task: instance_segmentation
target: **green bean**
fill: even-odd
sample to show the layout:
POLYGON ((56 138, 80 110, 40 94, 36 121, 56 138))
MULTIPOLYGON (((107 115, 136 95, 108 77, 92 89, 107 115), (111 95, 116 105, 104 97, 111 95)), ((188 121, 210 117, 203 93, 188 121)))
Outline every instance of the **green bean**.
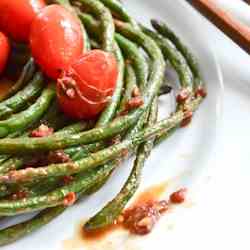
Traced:
POLYGON ((165 57, 176 71, 178 74, 180 81, 181 85, 183 88, 187 88, 190 92, 192 91, 193 79, 192 74, 188 65, 185 59, 182 55, 176 48, 174 44, 169 40, 146 28, 143 28, 143 31, 148 35, 154 39, 160 47, 165 57))
POLYGON ((139 27, 137 23, 127 12, 125 8, 119 1, 115 0, 99 0, 102 2, 112 11, 117 18, 117 15, 120 19, 121 17, 122 21, 124 21, 129 23, 135 28, 139 29, 139 27))
POLYGON ((0 137, 4 137, 11 133, 16 131, 17 130, 21 130, 21 131, 28 127, 32 123, 37 120, 41 118, 45 111, 48 109, 51 102, 55 96, 55 91, 51 84, 50 86, 43 91, 41 96, 37 99, 37 101, 26 110, 19 113, 11 116, 10 118, 6 120, 0 121, 0 137))
POLYGON ((129 39, 133 41, 143 47, 148 54, 149 58, 152 60, 151 71, 149 78, 148 87, 148 88, 144 96, 144 102, 149 103, 151 104, 153 99, 158 92, 163 80, 164 76, 165 68, 165 64, 164 59, 161 52, 159 48, 151 38, 147 36, 143 33, 132 28, 131 26, 121 22, 117 21, 114 23, 116 24, 116 28, 118 31, 120 33, 128 39, 129 39))
POLYGON ((8 91, 3 94, 0 95, 0 102, 8 98, 13 95, 21 89, 26 83, 30 81, 33 76, 33 75, 35 72, 36 67, 33 59, 31 58, 26 64, 24 67, 22 72, 18 80, 12 87, 8 89, 8 91))
POLYGON ((60 148, 64 148, 75 145, 91 143, 109 138, 113 136, 121 133, 134 125, 145 110, 147 110, 153 99, 158 92, 164 76, 165 64, 160 50, 154 42, 154 41, 142 33, 137 31, 132 28, 121 23, 117 23, 119 29, 137 42, 139 42, 148 52, 153 61, 154 61, 149 79, 148 87, 143 95, 144 105, 140 108, 123 117, 118 118, 109 124, 101 128, 97 128, 71 136, 65 137, 58 135, 51 136, 44 138, 25 138, 21 140, 19 138, 13 139, 2 139, 0 142, 0 153, 12 153, 29 152, 41 150, 52 150, 60 148))
MULTIPOLYGON (((57 103, 58 102, 54 101, 46 113, 41 120, 42 121, 37 121, 31 124, 31 125, 28 129, 28 130, 35 129, 41 125, 39 124, 45 124, 50 127, 51 127, 55 130, 57 130, 64 126, 65 126, 66 123, 68 123, 68 118, 67 120, 66 116, 59 112, 58 108, 57 103)), ((7 136, 9 138, 14 138, 18 136, 25 137, 26 137, 30 134, 29 133, 28 131, 25 132, 20 134, 14 133, 7 136)), ((2 164, 12 156, 9 155, 0 155, 0 164, 2 164)), ((1 165, 0 168, 2 169, 1 165)))
POLYGON ((72 192, 77 193, 82 193, 90 188, 94 183, 98 182, 107 176, 113 168, 113 165, 108 165, 99 168, 82 175, 77 176, 74 181, 69 184, 62 187, 58 188, 51 192, 45 195, 25 198, 20 200, 12 201, 5 200, 0 202, 0 214, 10 216, 22 213, 26 213, 39 210, 45 208, 49 207, 53 207, 64 204, 64 199, 68 194, 72 192))
POLYGON ((57 207, 49 208, 44 210, 37 215, 32 218, 32 219, 4 229, 0 230, 0 246, 1 246, 12 243, 30 233, 47 224, 56 217, 60 215, 66 208, 63 206, 59 206, 57 207))
POLYGON ((11 158, 6 161, 2 164, 0 166, 0 174, 5 174, 12 170, 16 170, 22 166, 23 166, 23 159, 19 157, 14 157, 12 158, 11 158))
POLYGON ((119 34, 115 34, 115 38, 121 48, 123 52, 127 57, 131 61, 136 73, 138 86, 140 86, 142 90, 145 88, 147 82, 148 76, 148 67, 147 62, 145 58, 139 50, 137 46, 124 37, 119 34))
MULTIPOLYGON (((55 207, 47 208, 35 216, 31 219, 13 226, 0 230, 0 246, 4 245, 9 244, 35 231, 47 224, 62 213, 68 208, 64 206, 57 206, 55 207)), ((85 195, 85 190, 89 190, 91 186, 95 185, 95 182, 92 182, 93 178, 93 170, 86 175, 84 182, 83 188, 78 193, 78 197, 81 197, 84 193, 85 195)), ((110 173, 113 169, 106 167, 101 167, 97 172, 95 169, 94 175, 98 174, 100 177, 95 179, 99 182, 104 178, 110 174, 110 173)))
MULTIPOLYGON (((77 12, 78 14, 79 19, 80 19, 86 28, 88 32, 88 33, 92 38, 97 39, 101 44, 102 39, 103 39, 101 35, 100 28, 100 22, 93 18, 90 14, 86 13, 82 13, 82 12, 78 10, 77 12)), ((100 48, 101 46, 99 45, 96 47, 100 48)))
POLYGON ((120 105, 120 110, 124 110, 127 103, 131 98, 132 97, 132 93, 134 89, 137 85, 136 84, 136 76, 133 67, 129 64, 126 65, 125 78, 125 90, 123 94, 123 96, 120 105))
MULTIPOLYGON (((154 145, 154 141, 153 139, 139 146, 133 168, 129 177, 121 190, 115 198, 111 201, 94 216, 84 225, 84 228, 89 231, 90 230, 94 230, 113 224, 114 222, 121 213, 123 209, 139 187, 141 172, 146 160, 154 145)), ((152 126, 156 122, 157 118, 157 106, 158 108, 157 98, 155 98, 151 108, 148 122, 148 126, 152 126)))
POLYGON ((83 5, 88 7, 95 16, 100 19, 100 23, 102 35, 102 49, 108 52, 112 52, 113 50, 114 36, 114 26, 112 17, 109 11, 102 3, 97 0, 79 0, 83 5))
POLYGON ((72 135, 66 137, 59 134, 41 138, 8 138, 0 140, 0 153, 8 154, 11 153, 15 154, 26 153, 41 151, 46 151, 66 148, 72 146, 83 144, 88 144, 104 140, 112 137, 125 131, 136 123, 138 119, 144 111, 143 107, 138 109, 139 110, 134 111, 127 115, 123 117, 119 117, 109 124, 104 127, 91 129, 91 130, 72 135))
POLYGON ((41 92, 45 84, 44 85, 44 80, 43 76, 41 72, 37 72, 39 73, 36 73, 33 79, 24 89, 20 91, 15 95, 8 99, 0 103, 0 118, 5 117, 20 110, 22 108, 29 102, 32 102, 41 92))
MULTIPOLYGON (((72 159, 73 161, 77 161, 83 158, 90 156, 91 153, 97 152, 97 151, 105 148, 106 146, 107 145, 103 142, 99 142, 99 143, 90 144, 88 145, 80 146, 81 149, 79 151, 73 152, 72 159)), ((67 152, 67 148, 65 151, 67 152)))
MULTIPOLYGON (((8 173, 8 172, 12 170, 16 170, 22 167, 23 165, 30 157, 32 158, 35 156, 28 156, 22 157, 16 156, 18 157, 13 157, 9 159, 2 164, 0 166, 0 174, 8 173)), ((58 134, 66 136, 72 134, 92 128, 94 123, 91 121, 87 121, 89 122, 81 122, 65 127, 54 134, 58 134)), ((71 159, 71 155, 74 159, 86 155, 88 150, 87 150, 80 146, 81 147, 74 147, 66 149, 65 152, 71 159)), ((94 151, 93 147, 92 145, 92 149, 89 144, 87 149, 94 151)), ((95 148, 100 149, 101 147, 95 144, 95 148)))
POLYGON ((185 57, 188 64, 192 72, 195 79, 195 84, 198 86, 202 85, 202 78, 200 72, 199 66, 196 58, 182 42, 176 34, 164 23, 156 20, 152 20, 151 22, 153 27, 161 34, 169 39, 174 43, 176 47, 183 55, 185 57))
MULTIPOLYGON (((70 175, 82 172, 89 170, 116 158, 125 151, 131 150, 135 148, 145 141, 159 134, 162 134, 175 127, 180 124, 185 117, 185 111, 179 110, 168 118, 163 120, 159 122, 155 125, 151 127, 132 135, 131 138, 126 139, 119 143, 99 151, 95 153, 90 154, 90 156, 83 159, 74 163, 52 164, 46 167, 38 168, 31 168, 12 172, 6 175, 0 176, 0 183, 14 183, 29 182, 33 180, 44 179, 44 178, 60 176, 70 175)), ((198 98, 187 104, 186 107, 189 111, 194 111, 202 101, 202 97, 198 97, 198 98)))
MULTIPOLYGON (((185 117, 185 112, 181 110, 172 115, 168 118, 158 122, 153 126, 147 128, 130 139, 124 141, 105 150, 103 150, 93 154, 89 157, 78 162, 78 164, 70 165, 71 169, 64 170, 68 168, 69 164, 57 164, 52 167, 43 168, 46 173, 46 177, 51 176, 51 173, 54 172, 53 176, 58 176, 58 170, 61 174, 64 171, 64 175, 75 173, 85 170, 89 171, 92 167, 103 164, 106 161, 112 160, 125 150, 137 147, 137 146, 146 141, 152 139, 157 135, 164 133, 177 126, 185 117), (51 172, 48 171, 49 168, 51 172)), ((54 191, 48 195, 29 198, 16 201, 0 201, 0 215, 15 215, 13 214, 28 212, 48 207, 56 206, 63 203, 63 198, 70 192, 78 192, 82 187, 83 182, 80 176, 79 178, 71 184, 62 188, 54 191)), ((15 179, 19 184, 25 175, 11 175, 9 176, 1 176, 1 181, 13 182, 15 179), (21 179, 17 177, 21 177, 21 179)), ((187 108, 191 111, 195 111, 201 102, 203 97, 197 97, 196 99, 189 103, 187 108)), ((37 168, 37 171, 32 170, 32 174, 26 169, 23 173, 29 173, 26 177, 32 178, 36 175, 36 180, 43 175, 41 169, 37 168), (38 172, 41 174, 39 177, 38 172)), ((108 164, 104 166, 110 170, 114 168, 113 164, 108 164)), ((98 181, 97 174, 93 174, 94 181, 98 181)), ((94 183, 93 179, 88 184, 94 183)))

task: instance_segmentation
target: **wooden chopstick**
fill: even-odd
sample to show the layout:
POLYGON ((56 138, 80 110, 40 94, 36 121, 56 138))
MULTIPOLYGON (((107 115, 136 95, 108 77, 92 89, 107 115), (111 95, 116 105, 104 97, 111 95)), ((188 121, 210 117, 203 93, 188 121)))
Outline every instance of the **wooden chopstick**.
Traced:
POLYGON ((249 4, 250 4, 250 0, 242 0, 244 1, 249 4))
POLYGON ((243 49, 249 54, 250 54, 250 28, 234 18, 229 14, 220 8, 216 5, 216 1, 210 0, 192 0, 194 1, 189 1, 197 10, 207 18, 223 32, 228 36, 243 49))

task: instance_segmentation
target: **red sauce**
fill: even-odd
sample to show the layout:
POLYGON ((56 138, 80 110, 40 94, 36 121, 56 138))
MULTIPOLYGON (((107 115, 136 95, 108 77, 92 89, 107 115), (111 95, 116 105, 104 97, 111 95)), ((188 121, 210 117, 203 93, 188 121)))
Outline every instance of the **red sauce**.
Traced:
POLYGON ((163 183, 156 185, 153 186, 146 189, 137 196, 131 206, 132 206, 144 203, 151 201, 154 201, 159 199, 165 192, 167 188, 169 183, 167 182, 163 182, 163 183))
MULTIPOLYGON (((100 242, 108 236, 118 230, 125 229, 129 231, 130 233, 142 235, 150 233, 154 226, 160 218, 168 209, 172 202, 171 200, 162 200, 160 199, 165 192, 168 186, 169 182, 165 182, 158 185, 153 186, 147 189, 136 197, 134 202, 123 213, 118 219, 116 223, 103 229, 89 232, 90 231, 84 231, 83 228, 84 223, 81 223, 74 238, 69 240, 64 240, 64 249, 67 250, 79 249, 89 243, 91 244, 95 243, 100 242)), ((185 199, 186 189, 181 189, 173 194, 177 193, 177 198, 184 197, 183 202, 185 199), (185 190, 185 194, 183 197, 182 194, 184 194, 181 190, 185 190)))
POLYGON ((143 235, 147 234, 151 232, 156 223, 160 218, 163 213, 168 210, 168 202, 163 200, 161 201, 152 201, 141 204, 141 203, 136 205, 133 207, 125 210, 123 214, 124 218, 123 226, 133 234, 142 235, 143 235))
POLYGON ((104 238, 108 235, 117 230, 122 228, 122 225, 118 223, 117 223, 98 230, 92 231, 87 231, 82 229, 81 232, 81 236, 82 236, 84 240, 89 241, 93 241, 100 240, 104 238))
POLYGON ((148 229, 152 229, 153 226, 156 222, 158 220, 160 211, 156 210, 156 203, 160 204, 157 200, 164 194, 168 185, 168 182, 165 182, 158 185, 153 186, 147 189, 138 195, 135 200, 132 204, 125 212, 125 217, 121 216, 121 220, 118 219, 117 223, 115 224, 99 230, 89 232, 82 230, 82 236, 85 240, 90 241, 94 241, 99 240, 104 238, 111 233, 118 229, 124 228, 135 234, 134 229, 130 230, 132 222, 135 220, 143 219, 146 215, 151 214, 155 216, 150 218, 152 218, 152 227, 143 226, 137 226, 137 222, 136 224, 137 228, 140 228, 136 231, 140 231, 140 234, 144 234, 148 232, 148 229), (122 220, 127 216, 127 223, 122 220), (133 214, 136 218, 129 216, 133 214), (130 212, 126 214, 126 211, 130 211, 130 212))

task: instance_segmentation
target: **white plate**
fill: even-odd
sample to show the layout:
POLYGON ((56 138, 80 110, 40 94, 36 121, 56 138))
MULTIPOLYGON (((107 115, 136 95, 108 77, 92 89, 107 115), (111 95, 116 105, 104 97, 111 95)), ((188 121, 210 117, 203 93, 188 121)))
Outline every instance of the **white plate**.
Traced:
MULTIPOLYGON (((179 131, 167 141, 157 148, 152 154, 145 167, 143 177, 143 181, 141 189, 163 181, 171 180, 175 177, 175 182, 172 181, 167 191, 169 192, 178 186, 185 186, 190 187, 195 181, 197 176, 201 176, 203 170, 209 167, 209 162, 213 156, 219 125, 222 95, 222 79, 220 70, 213 52, 208 46, 205 39, 203 39, 202 34, 201 20, 196 14, 185 2, 180 0, 176 1, 168 0, 160 0, 156 1, 148 0, 127 0, 126 4, 130 12, 140 21, 149 25, 149 19, 155 17, 166 21, 192 50, 199 60, 204 79, 207 84, 208 92, 208 96, 204 103, 196 114, 192 124, 187 128, 179 131)), ((156 231, 158 239, 164 239, 166 232, 157 227, 154 233, 145 238, 129 237, 125 234, 113 236, 112 240, 116 239, 118 243, 110 243, 110 241, 94 244, 90 247, 82 242, 74 242, 77 244, 71 248, 66 248, 63 241, 73 237, 77 226, 80 222, 92 215, 117 193, 128 176, 131 165, 131 160, 130 164, 126 164, 120 168, 102 190, 69 209, 63 214, 57 218, 47 226, 27 237, 9 246, 0 248, 4 250, 10 249, 15 250, 25 249, 26 250, 53 250, 58 249, 72 250, 80 249, 85 250, 90 249, 107 250, 116 249, 150 249, 154 246, 156 231)), ((170 101, 167 97, 160 105, 164 108, 162 113, 167 114, 166 107, 172 106, 170 101)))

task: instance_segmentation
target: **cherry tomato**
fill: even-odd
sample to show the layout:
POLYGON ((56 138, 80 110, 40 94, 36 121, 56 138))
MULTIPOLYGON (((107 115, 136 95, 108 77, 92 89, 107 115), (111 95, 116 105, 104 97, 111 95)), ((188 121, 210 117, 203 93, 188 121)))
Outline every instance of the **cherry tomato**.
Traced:
POLYGON ((70 66, 67 70, 62 73, 62 77, 57 81, 57 94, 62 110, 69 116, 73 118, 82 119, 94 118, 104 109, 113 93, 116 85, 118 74, 118 68, 116 59, 112 54, 99 50, 93 50, 83 55, 70 66))
POLYGON ((2 33, 0 31, 0 74, 2 73, 6 65, 9 55, 10 51, 10 47, 8 38, 2 33))
POLYGON ((37 14, 45 5, 44 0, 20 0, 16 1, 12 0, 0 0, 0 29, 7 33, 9 35, 15 40, 21 42, 28 42, 29 38, 30 29, 32 21, 37 14))
POLYGON ((83 53, 83 35, 79 21, 76 17, 63 7, 59 5, 50 5, 42 10, 34 20, 31 27, 30 40, 31 51, 34 58, 46 74, 53 79, 57 79, 62 71, 67 69, 67 67, 83 53))

